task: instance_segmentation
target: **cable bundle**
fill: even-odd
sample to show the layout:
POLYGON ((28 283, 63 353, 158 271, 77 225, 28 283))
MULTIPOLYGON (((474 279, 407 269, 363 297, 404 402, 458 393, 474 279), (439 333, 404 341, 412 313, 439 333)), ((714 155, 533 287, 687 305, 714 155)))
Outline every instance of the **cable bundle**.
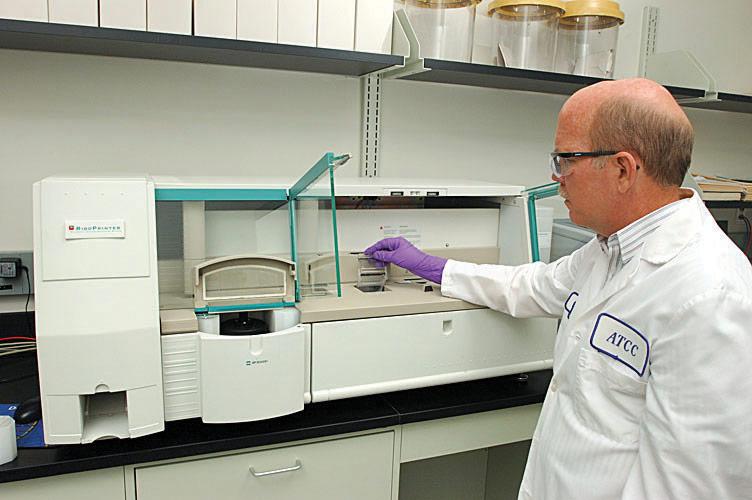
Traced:
POLYGON ((29 337, 5 337, 0 339, 0 356, 12 355, 18 353, 32 351, 36 350, 36 339, 29 337), (7 342, 9 341, 16 341, 14 342, 7 342))

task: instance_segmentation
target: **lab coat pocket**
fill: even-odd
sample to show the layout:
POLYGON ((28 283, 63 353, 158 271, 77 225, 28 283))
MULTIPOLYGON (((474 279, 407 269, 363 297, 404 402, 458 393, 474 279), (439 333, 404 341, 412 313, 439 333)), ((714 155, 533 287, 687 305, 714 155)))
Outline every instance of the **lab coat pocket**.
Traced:
POLYGON ((645 406, 646 383, 617 365, 618 361, 611 359, 601 353, 582 347, 578 360, 574 408, 579 421, 588 429, 612 441, 624 444, 634 444, 638 441, 641 415, 645 406))

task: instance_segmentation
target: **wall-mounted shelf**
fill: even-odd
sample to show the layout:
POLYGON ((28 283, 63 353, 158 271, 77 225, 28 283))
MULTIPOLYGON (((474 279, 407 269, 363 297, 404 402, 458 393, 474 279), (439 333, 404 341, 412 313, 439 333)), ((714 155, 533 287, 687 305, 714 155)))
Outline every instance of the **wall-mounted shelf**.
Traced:
MULTIPOLYGON (((406 54, 404 67, 385 72, 387 77, 409 80, 453 84, 509 90, 516 90, 551 94, 570 95, 582 88, 605 79, 600 78, 541 71, 441 60, 429 58, 421 58, 420 43, 404 11, 396 11, 395 16, 395 23, 393 44, 406 54)), ((748 113, 752 113, 752 96, 723 93, 709 92, 707 87, 692 85, 688 87, 669 85, 665 86, 682 105, 700 108, 748 113)))
POLYGON ((736 209, 737 208, 752 208, 752 200, 743 201, 741 200, 706 200, 705 204, 707 208, 719 209, 726 208, 736 209))
POLYGON ((0 48, 152 59, 311 72, 355 76, 360 76, 404 63, 404 58, 400 56, 280 44, 117 29, 0 19, 0 48))
MULTIPOLYGON (((556 94, 569 95, 584 87, 605 80, 600 78, 496 66, 431 59, 424 59, 424 67, 430 71, 412 74, 401 78, 411 80, 457 84, 501 89, 518 90, 556 94)), ((704 90, 676 87, 667 87, 676 99, 687 98, 698 98, 704 96, 704 90)))
MULTIPOLYGON (((269 43, 117 29, 0 19, 0 48, 166 60, 355 76, 360 76, 399 67, 405 64, 405 58, 401 56, 269 43)), ((424 58, 422 71, 398 75, 400 79, 564 95, 568 95, 603 79, 582 76, 424 58)), ((752 96, 718 92, 718 100, 684 103, 688 107, 747 113, 752 113, 752 96)), ((676 99, 701 100, 706 92, 700 89, 666 86, 676 99)))
MULTIPOLYGON (((519 69, 432 59, 424 59, 424 66, 428 71, 410 74, 400 78, 410 80, 454 84, 502 89, 527 91, 554 94, 570 95, 580 89, 603 80, 599 78, 548 72, 519 69)), ((746 113, 752 113, 752 96, 718 92, 718 100, 700 102, 682 103, 683 106, 697 108, 746 113)), ((705 96, 705 90, 672 86, 665 86, 677 100, 688 99, 699 99, 705 96)))
POLYGON ((718 92, 718 101, 712 101, 684 104, 684 106, 696 108, 745 113, 752 113, 752 95, 733 94, 722 92, 718 92))
POLYGON ((570 95, 578 90, 601 80, 596 78, 503 67, 480 64, 430 59, 423 59, 423 65, 427 71, 411 74, 400 79, 453 84, 511 90, 519 90, 555 94, 570 95))

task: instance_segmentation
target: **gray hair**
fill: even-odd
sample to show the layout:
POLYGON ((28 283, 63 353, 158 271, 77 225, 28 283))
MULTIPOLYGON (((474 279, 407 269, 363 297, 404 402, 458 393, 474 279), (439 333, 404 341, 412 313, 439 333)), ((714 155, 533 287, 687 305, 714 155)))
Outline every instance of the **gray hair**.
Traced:
POLYGON ((636 153, 645 164, 640 167, 657 182, 664 187, 681 185, 690 166, 694 137, 694 129, 684 113, 669 113, 659 107, 648 107, 643 101, 632 99, 628 96, 616 96, 601 103, 596 109, 590 131, 591 148, 595 151, 626 151, 636 153))

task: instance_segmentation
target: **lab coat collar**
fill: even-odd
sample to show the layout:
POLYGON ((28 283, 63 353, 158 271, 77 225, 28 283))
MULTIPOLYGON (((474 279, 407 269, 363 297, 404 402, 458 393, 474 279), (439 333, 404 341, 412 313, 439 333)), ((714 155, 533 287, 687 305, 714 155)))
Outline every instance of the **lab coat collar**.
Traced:
POLYGON ((627 285, 632 280, 638 269, 640 261, 639 254, 638 254, 627 263, 614 277, 610 279, 596 296, 596 300, 592 303, 592 307, 597 307, 627 285))
MULTIPOLYGON (((599 307, 612 296, 626 286, 635 276, 643 260, 655 264, 661 264, 667 262, 677 255, 691 240, 698 231, 687 231, 687 227, 692 227, 693 221, 698 221, 700 210, 707 210, 696 192, 692 191, 692 198, 684 198, 679 208, 662 222, 661 226, 648 236, 626 265, 610 280, 606 284, 591 303, 584 315, 588 315, 593 310, 599 307)), ((600 274, 593 279, 602 279, 600 274)), ((595 287, 596 283, 590 283, 595 287)), ((684 194, 688 194, 688 189, 684 194)))
POLYGON ((696 222, 702 219, 701 215, 703 211, 707 211, 698 193, 689 188, 681 188, 684 194, 691 194, 691 198, 684 198, 679 209, 667 218, 656 231, 647 238, 641 250, 641 254, 639 258, 653 264, 663 264, 674 258, 695 236, 700 229, 696 222), (695 230, 686 230, 694 226, 695 230))

